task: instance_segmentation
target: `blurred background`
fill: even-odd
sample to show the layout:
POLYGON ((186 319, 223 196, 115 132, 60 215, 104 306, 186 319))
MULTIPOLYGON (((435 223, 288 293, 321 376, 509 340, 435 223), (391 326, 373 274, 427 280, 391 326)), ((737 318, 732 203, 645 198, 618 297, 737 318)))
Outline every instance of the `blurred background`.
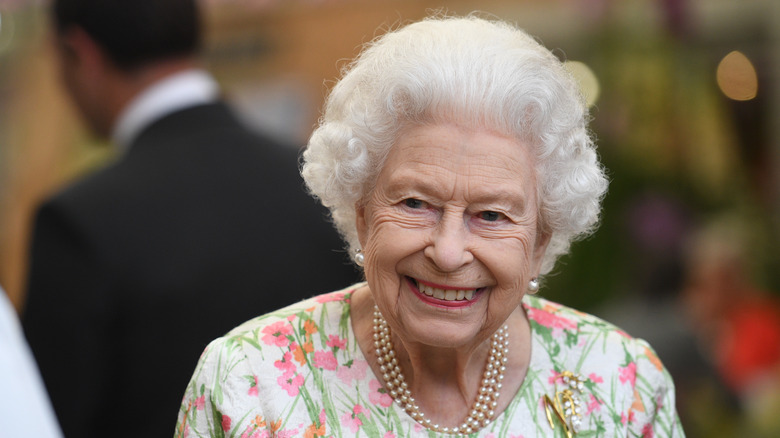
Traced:
MULTIPOLYGON (((204 0, 208 34, 204 60, 249 124, 302 147, 318 117, 323 98, 347 60, 382 31, 438 10, 459 14, 480 10, 520 25, 558 55, 578 77, 592 106, 592 127, 611 180, 600 229, 593 237, 576 244, 545 282, 542 295, 613 321, 631 334, 649 340, 672 373, 678 388, 678 409, 689 437, 780 436, 780 231, 780 1, 776 0, 266 0, 204 0)), ((23 304, 26 253, 34 208, 47 195, 113 158, 113 151, 88 136, 59 85, 48 40, 45 1, 0 0, 0 281, 18 310, 23 304)))

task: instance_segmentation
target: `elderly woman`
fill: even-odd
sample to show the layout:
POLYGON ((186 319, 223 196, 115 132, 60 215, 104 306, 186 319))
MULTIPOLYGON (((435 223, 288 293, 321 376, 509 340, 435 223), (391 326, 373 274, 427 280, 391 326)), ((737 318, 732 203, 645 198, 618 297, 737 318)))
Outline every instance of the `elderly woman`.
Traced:
POLYGON ((558 257, 568 251, 571 241, 590 232, 596 223, 607 183, 586 127, 587 112, 577 86, 557 59, 527 34, 506 23, 470 18, 431 18, 388 33, 370 44, 348 69, 329 96, 320 124, 309 141, 302 173, 311 191, 325 204, 367 281, 337 292, 325 294, 247 322, 211 344, 202 357, 184 397, 176 431, 179 436, 259 437, 276 436, 338 436, 399 437, 467 435, 484 437, 601 436, 683 436, 675 411, 673 384, 651 347, 601 320, 534 296, 558 257))

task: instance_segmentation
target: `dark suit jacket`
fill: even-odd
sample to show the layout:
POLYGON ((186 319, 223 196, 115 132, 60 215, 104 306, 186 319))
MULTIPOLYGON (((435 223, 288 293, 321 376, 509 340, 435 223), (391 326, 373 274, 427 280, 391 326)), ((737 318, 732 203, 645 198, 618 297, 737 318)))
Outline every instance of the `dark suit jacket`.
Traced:
POLYGON ((68 189, 43 205, 36 218, 27 301, 22 321, 66 437, 172 437, 181 398, 200 354, 208 342, 245 320, 315 294, 348 286, 358 277, 341 248, 342 244, 315 200, 306 195, 297 168, 297 151, 258 137, 243 127, 223 103, 192 107, 162 118, 144 131, 121 160, 68 189))

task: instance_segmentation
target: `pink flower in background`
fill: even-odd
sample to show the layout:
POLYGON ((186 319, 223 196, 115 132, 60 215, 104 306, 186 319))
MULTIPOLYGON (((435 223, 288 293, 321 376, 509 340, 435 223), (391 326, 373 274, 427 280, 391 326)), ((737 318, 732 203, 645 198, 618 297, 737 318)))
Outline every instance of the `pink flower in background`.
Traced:
POLYGON ((509 438, 524 438, 523 435, 509 435, 509 438))
POLYGON ((203 410, 205 406, 205 396, 203 395, 199 396, 201 397, 196 398, 195 403, 196 409, 199 410, 203 410))
POLYGON ((278 377, 277 381, 281 388, 288 392, 289 396, 293 397, 298 395, 300 386, 302 386, 304 380, 303 375, 297 374, 293 371, 287 371, 282 376, 278 377))
POLYGON ((363 360, 354 360, 351 365, 347 364, 340 366, 337 372, 337 376, 344 384, 349 385, 351 384, 353 380, 361 380, 365 377, 368 366, 367 362, 363 360))
POLYGON ((293 361, 293 355, 290 351, 286 351, 284 355, 282 360, 277 360, 274 362, 274 366, 284 372, 295 371, 296 367, 293 361))
POLYGON ((388 394, 386 390, 377 379, 372 379, 369 384, 370 388, 369 397, 369 401, 375 405, 379 405, 386 408, 392 405, 392 397, 388 394))
POLYGON ((495 438, 495 434, 494 433, 490 433, 486 435, 485 438, 495 438))
POLYGON ((636 376, 636 362, 630 362, 627 367, 619 367, 619 379, 621 383, 629 382, 632 388, 635 386, 636 376))
POLYGON ((331 351, 314 351, 314 363, 316 367, 332 371, 337 369, 338 363, 333 352, 331 351))
POLYGON ((278 321, 262 329, 262 333, 266 334, 262 338, 262 340, 265 344, 280 347, 285 347, 289 345, 289 341, 286 337, 294 332, 291 325, 284 321, 278 321))
POLYGON ((654 436, 654 431, 652 425, 653 424, 648 423, 643 427, 642 432, 642 438, 653 438, 654 436))
POLYGON ((621 414, 621 423, 625 425, 627 423, 633 423, 634 419, 635 419, 635 415, 633 410, 629 410, 628 415, 626 415, 626 413, 621 414))
POLYGON ((333 348, 345 349, 346 345, 346 338, 342 339, 337 335, 330 335, 328 341, 326 342, 326 346, 333 348))
POLYGON ((363 424, 361 419, 359 418, 359 414, 363 414, 366 418, 366 419, 370 418, 370 411, 369 411, 358 404, 353 407, 352 412, 347 412, 340 417, 343 424, 349 428, 352 433, 356 433, 361 425, 363 424))
POLYGON ((562 374, 553 369, 551 369, 552 376, 548 379, 548 383, 552 385, 553 384, 560 378, 561 375, 562 374))
POLYGON ((603 383, 603 378, 594 373, 592 373, 588 376, 591 381, 598 384, 599 383, 603 383))
POLYGON ((396 435, 391 431, 387 431, 383 436, 383 438, 396 438, 396 435))

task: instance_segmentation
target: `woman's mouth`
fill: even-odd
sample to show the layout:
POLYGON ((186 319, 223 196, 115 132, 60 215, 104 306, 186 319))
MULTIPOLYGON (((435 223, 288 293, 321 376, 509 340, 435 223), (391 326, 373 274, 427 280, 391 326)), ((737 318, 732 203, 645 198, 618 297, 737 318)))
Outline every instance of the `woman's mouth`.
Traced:
POLYGON ((473 301, 484 288, 470 289, 459 289, 451 287, 444 287, 423 282, 410 277, 406 277, 409 281, 420 294, 426 297, 432 298, 443 301, 454 302, 451 304, 464 304, 473 301))

